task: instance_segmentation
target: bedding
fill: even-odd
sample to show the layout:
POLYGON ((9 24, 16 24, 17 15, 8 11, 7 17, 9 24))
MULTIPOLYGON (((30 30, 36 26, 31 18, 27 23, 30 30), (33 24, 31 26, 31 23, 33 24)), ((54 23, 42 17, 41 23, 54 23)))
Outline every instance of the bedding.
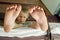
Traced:
MULTIPOLYGON (((26 27, 16 28, 18 29, 13 29, 11 32, 7 33, 3 31, 3 27, 0 26, 0 36, 9 37, 20 37, 21 38, 33 36, 39 36, 46 35, 46 32, 41 30, 42 29, 35 29, 26 27)), ((54 34, 60 34, 60 30, 59 32, 60 28, 60 23, 49 23, 49 25, 51 29, 51 33, 54 34)))

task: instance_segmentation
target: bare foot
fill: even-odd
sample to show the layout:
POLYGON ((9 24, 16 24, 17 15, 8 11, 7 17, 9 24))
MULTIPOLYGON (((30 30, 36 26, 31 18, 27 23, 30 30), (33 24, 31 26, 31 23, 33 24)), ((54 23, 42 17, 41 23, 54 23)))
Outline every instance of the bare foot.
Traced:
POLYGON ((44 11, 43 8, 37 6, 33 6, 35 7, 29 8, 29 11, 31 15, 39 24, 41 29, 43 30, 47 30, 48 28, 47 19, 44 11))
POLYGON ((7 8, 5 15, 4 22, 4 31, 6 32, 10 32, 12 29, 13 27, 14 29, 15 21, 20 12, 22 8, 21 9, 21 5, 17 6, 18 5, 14 5, 12 6, 7 8))

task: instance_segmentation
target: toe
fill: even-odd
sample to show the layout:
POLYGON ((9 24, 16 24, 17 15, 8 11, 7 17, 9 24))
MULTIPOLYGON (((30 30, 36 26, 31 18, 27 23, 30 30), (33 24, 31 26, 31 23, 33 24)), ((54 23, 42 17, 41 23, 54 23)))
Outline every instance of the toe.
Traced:
POLYGON ((17 5, 15 5, 17 4, 13 5, 10 7, 8 8, 10 9, 17 8, 17 5))
POLYGON ((29 9, 29 13, 33 13, 33 10, 35 10, 35 5, 34 7, 30 7, 29 9))
POLYGON ((13 4, 11 7, 8 8, 10 9, 14 8, 14 6, 13 4))
POLYGON ((6 11, 8 12, 12 11, 11 12, 13 11, 13 13, 16 9, 17 8, 13 5, 14 6, 8 7, 6 11))
POLYGON ((14 6, 15 10, 17 7, 16 3, 14 6))
POLYGON ((5 17, 9 17, 13 16, 13 15, 15 11, 17 6, 13 6, 15 5, 12 6, 7 8, 5 15, 5 17))
POLYGON ((16 9, 17 12, 20 12, 22 8, 21 4, 20 6, 19 4, 16 9))
POLYGON ((39 11, 41 7, 38 7, 39 11))
POLYGON ((21 11, 22 8, 20 4, 18 7, 17 5, 17 7, 14 14, 13 14, 15 18, 18 16, 21 11))
POLYGON ((13 4, 12 6, 8 7, 7 6, 7 10, 9 10, 15 7, 14 6, 13 4))
POLYGON ((39 8, 43 11, 44 11, 43 8, 39 8))

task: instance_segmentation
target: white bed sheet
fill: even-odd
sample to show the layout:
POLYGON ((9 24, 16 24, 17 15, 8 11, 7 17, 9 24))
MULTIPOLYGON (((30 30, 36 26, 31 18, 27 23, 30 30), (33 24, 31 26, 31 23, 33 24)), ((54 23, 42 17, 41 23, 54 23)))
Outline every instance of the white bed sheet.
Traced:
MULTIPOLYGON (((41 29, 34 29, 26 27, 14 29, 12 31, 8 33, 4 32, 3 27, 0 27, 0 36, 13 37, 20 37, 20 38, 33 36, 39 36, 46 35, 46 32, 45 31, 41 31, 41 29)), ((54 34, 60 34, 60 23, 49 23, 51 29, 51 33, 54 34)))
POLYGON ((49 23, 51 29, 51 33, 54 34, 60 34, 60 23, 49 23))
POLYGON ((1 27, 0 30, 0 36, 13 37, 20 37, 20 38, 33 36, 37 36, 46 35, 46 33, 45 32, 40 30, 41 29, 34 29, 26 27, 21 28, 13 29, 11 32, 7 33, 3 31, 3 27, 1 27))

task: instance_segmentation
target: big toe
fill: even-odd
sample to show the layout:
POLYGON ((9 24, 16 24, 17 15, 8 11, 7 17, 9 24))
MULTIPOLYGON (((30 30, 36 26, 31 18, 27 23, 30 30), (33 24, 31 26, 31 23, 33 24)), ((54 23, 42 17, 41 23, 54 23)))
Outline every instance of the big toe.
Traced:
POLYGON ((40 8, 41 11, 44 11, 43 8, 40 8))
POLYGON ((32 13, 33 11, 34 9, 35 11, 35 6, 29 8, 29 12, 32 13))
POLYGON ((21 11, 22 7, 21 5, 18 5, 16 11, 17 12, 19 13, 21 11))
POLYGON ((19 14, 21 12, 22 6, 20 5, 18 5, 15 11, 14 15, 15 19, 19 14))

